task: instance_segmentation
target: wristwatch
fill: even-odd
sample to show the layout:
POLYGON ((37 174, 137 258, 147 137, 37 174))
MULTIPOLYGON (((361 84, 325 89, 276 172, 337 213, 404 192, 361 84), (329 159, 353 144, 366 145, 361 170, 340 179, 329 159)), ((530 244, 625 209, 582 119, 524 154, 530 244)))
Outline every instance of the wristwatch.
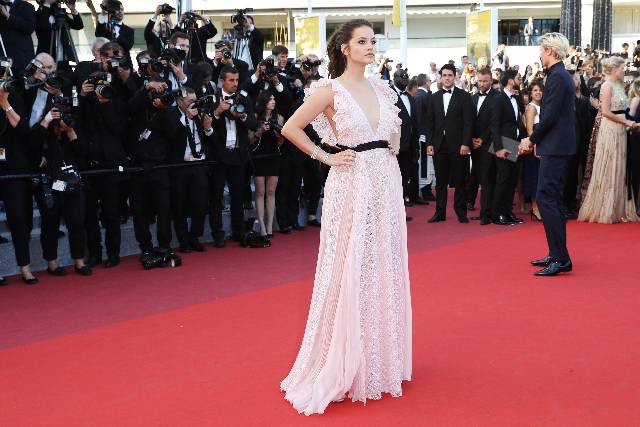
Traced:
POLYGON ((6 114, 7 113, 8 113, 14 109, 12 108, 14 107, 10 106, 8 108, 4 110, 6 114))

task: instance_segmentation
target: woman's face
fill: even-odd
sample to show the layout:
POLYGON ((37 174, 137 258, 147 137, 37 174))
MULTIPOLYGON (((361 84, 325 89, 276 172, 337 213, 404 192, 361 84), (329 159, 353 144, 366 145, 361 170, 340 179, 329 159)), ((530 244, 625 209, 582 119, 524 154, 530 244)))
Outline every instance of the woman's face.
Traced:
POLYGON ((266 108, 267 110, 272 111, 275 109, 276 101, 275 103, 275 99, 272 95, 268 101, 267 100, 266 108))
POLYGON ((343 54, 347 56, 349 60, 357 64, 366 65, 373 63, 375 59, 375 49, 376 41, 374 35, 373 29, 367 26, 361 26, 353 30, 351 40, 346 44, 341 46, 343 54))
POLYGON ((622 81, 624 78, 624 66, 620 66, 612 70, 611 75, 613 79, 622 81))
POLYGON ((539 86, 534 86, 531 91, 531 94, 530 94, 532 101, 539 103, 542 99, 542 96, 543 94, 539 86))

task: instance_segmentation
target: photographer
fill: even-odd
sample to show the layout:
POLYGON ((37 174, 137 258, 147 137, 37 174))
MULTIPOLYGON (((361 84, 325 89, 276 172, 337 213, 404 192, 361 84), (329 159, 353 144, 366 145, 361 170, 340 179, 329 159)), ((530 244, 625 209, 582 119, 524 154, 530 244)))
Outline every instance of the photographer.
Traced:
POLYGON ((247 11, 253 10, 251 9, 238 10, 232 18, 232 22, 235 22, 234 31, 235 47, 234 58, 240 59, 248 64, 249 69, 255 69, 257 64, 261 62, 263 58, 264 42, 264 37, 261 31, 255 27, 253 17, 246 15, 247 11))
POLYGON ((318 71, 322 61, 315 55, 311 54, 309 55, 301 55, 296 61, 296 67, 289 78, 289 86, 295 100, 301 97, 304 97, 304 88, 308 79, 312 76, 319 76, 318 71))
POLYGON ((188 63, 198 63, 209 59, 206 53, 206 49, 207 41, 212 38, 217 34, 217 29, 213 24, 210 19, 206 19, 200 15, 193 12, 186 12, 181 15, 178 25, 176 26, 175 31, 183 32, 187 34, 190 40, 191 44, 190 56, 188 56, 188 63), (202 22, 202 26, 197 25, 198 21, 202 22))
MULTIPOLYGON (((124 100, 115 96, 114 91, 109 82, 102 80, 103 73, 94 73, 83 83, 79 99, 79 115, 82 125, 79 132, 86 145, 86 151, 83 157, 87 169, 113 169, 126 166, 128 161, 123 142, 126 129, 124 125, 128 117, 127 106, 124 100)), ((87 264, 92 267, 102 262, 101 232, 98 214, 105 229, 105 240, 107 256, 104 266, 108 268, 119 264, 121 236, 120 225, 120 185, 127 177, 116 173, 107 175, 89 176, 85 179, 87 245, 89 253, 87 264)))
POLYGON ((375 74, 381 79, 389 81, 391 80, 392 63, 393 61, 385 56, 381 53, 377 53, 375 57, 375 63, 371 65, 375 68, 375 74))
POLYGON ((190 70, 189 64, 185 60, 188 56, 190 48, 190 41, 186 33, 180 32, 174 32, 169 41, 168 48, 163 51, 160 57, 161 61, 165 64, 167 71, 165 74, 171 84, 170 89, 177 89, 184 85, 193 87, 193 82, 189 82, 190 70))
MULTIPOLYGON (((18 79, 9 79, 10 59, 4 57, 0 59, 0 176, 16 174, 27 174, 33 171, 29 157, 29 149, 28 144, 25 140, 29 132, 28 118, 24 113, 24 103, 18 87, 21 83, 18 79)), ((30 267, 30 251, 29 247, 31 226, 33 213, 32 208, 32 201, 31 180, 27 179, 0 180, 0 198, 4 203, 8 225, 10 230, 17 264, 20 268, 23 281, 28 284, 38 284, 38 279, 33 276, 30 267)), ((0 278, 0 284, 6 284, 6 279, 0 278)))
POLYGON ((89 61, 81 61, 75 66, 72 80, 78 94, 81 90, 82 85, 90 74, 101 69, 100 48, 105 44, 109 42, 109 40, 103 37, 97 37, 91 45, 91 51, 94 59, 89 61))
POLYGON ((13 66, 12 70, 14 74, 20 73, 34 57, 34 49, 31 35, 35 29, 36 24, 35 9, 31 4, 24 0, 14 0, 12 1, 4 1, 0 6, 0 33, 6 52, 3 52, 2 46, 0 46, 0 56, 10 57, 13 61, 13 66))
POLYGON ((154 53, 157 57, 167 47, 168 41, 173 31, 173 26, 171 20, 171 15, 175 9, 167 3, 157 6, 155 12, 149 20, 144 30, 144 36, 147 47, 147 51, 154 53))
POLYGON ((99 16, 91 0, 85 1, 91 11, 92 15, 97 23, 95 33, 95 37, 105 37, 113 42, 117 42, 123 49, 123 53, 128 59, 131 64, 130 51, 134 44, 134 30, 130 27, 123 23, 124 17, 124 9, 122 3, 117 0, 103 0, 101 4, 102 13, 99 16))
POLYGON ((84 224, 85 216, 85 197, 82 180, 79 174, 80 160, 84 155, 86 149, 74 129, 75 121, 71 113, 72 99, 58 95, 52 98, 45 115, 31 130, 30 135, 31 144, 40 148, 43 155, 41 166, 46 175, 40 180, 40 184, 36 191, 36 201, 40 210, 42 221, 41 240, 44 258, 48 264, 47 273, 56 276, 63 276, 67 271, 57 265, 58 232, 62 216, 68 229, 69 245, 76 273, 85 276, 91 275, 93 270, 84 263, 86 233, 84 224))
POLYGON ((286 119, 291 111, 292 99, 292 95, 288 87, 288 83, 287 78, 279 73, 276 65, 277 59, 273 54, 258 64, 254 74, 241 85, 242 89, 246 90, 253 99, 257 99, 260 93, 264 91, 268 91, 275 97, 276 103, 276 107, 286 119))
MULTIPOLYGON (((129 59, 123 55, 122 47, 118 43, 110 42, 103 45, 100 49, 100 56, 101 72, 111 74, 109 85, 113 92, 112 97, 128 100, 131 95, 127 86, 127 82, 133 73, 131 63, 129 59)), ((123 117, 123 126, 126 122, 126 117, 123 117)))
POLYGON ((238 242, 242 239, 244 230, 243 211, 243 182, 245 166, 249 158, 249 130, 255 131, 258 127, 258 123, 253 113, 252 100, 241 92, 237 94, 239 75, 238 70, 232 67, 224 67, 220 73, 221 89, 216 96, 220 101, 214 113, 215 146, 212 150, 212 157, 220 163, 213 167, 210 184, 211 201, 210 224, 215 246, 224 247, 225 241, 222 220, 223 199, 225 183, 228 183, 231 202, 231 218, 232 238, 238 242))
MULTIPOLYGON (((66 24, 68 29, 78 30, 82 30, 84 27, 82 19, 76 8, 75 0, 67 0, 64 2, 68 8, 71 16, 63 8, 61 4, 61 0, 42 0, 40 6, 36 12, 36 24, 35 31, 38 42, 36 53, 46 52, 53 56, 58 63, 64 62, 67 69, 69 60, 75 59, 75 53, 72 45, 73 41, 68 38, 69 33, 64 30, 66 24), (56 32, 60 32, 59 37, 60 45, 56 45, 57 39, 54 37, 56 32)), ((61 68, 59 64, 58 69, 61 68)))
MULTIPOLYGON (((175 230, 179 243, 181 252, 189 253, 193 250, 200 252, 205 251, 205 246, 199 241, 204 231, 204 223, 208 201, 208 190, 209 171, 207 165, 176 168, 171 173, 171 203, 175 230), (187 217, 191 216, 191 225, 189 229, 187 217)), ((177 100, 176 131, 169 144, 168 162, 174 164, 193 162, 201 162, 207 159, 206 153, 210 151, 214 141, 212 124, 211 109, 214 98, 209 98, 197 100, 195 92, 192 88, 185 86, 177 100)))
POLYGON ((280 146, 285 142, 280 132, 284 123, 284 118, 276 110, 276 104, 274 96, 269 91, 262 91, 258 97, 256 104, 256 118, 260 124, 257 132, 249 132, 251 147, 253 168, 254 170, 256 210, 260 227, 260 234, 269 238, 273 237, 273 223, 275 207, 275 196, 280 170, 280 146), (266 195, 266 212, 267 218, 265 226, 265 193, 266 195))
POLYGON ((217 84, 219 80, 220 72, 224 67, 229 66, 236 68, 239 73, 239 80, 241 85, 246 81, 249 71, 249 65, 244 61, 237 58, 233 58, 231 43, 227 40, 221 40, 215 43, 215 49, 214 58, 212 62, 212 81, 217 84))
POLYGON ((150 223, 149 213, 153 212, 157 213, 157 237, 160 253, 167 255, 171 254, 170 244, 172 236, 171 229, 170 198, 170 178, 167 170, 150 170, 155 166, 166 164, 167 160, 168 145, 176 130, 175 109, 170 107, 174 102, 174 95, 168 91, 168 83, 161 81, 148 81, 129 101, 129 109, 132 113, 131 132, 137 134, 130 148, 134 166, 142 166, 146 171, 132 176, 131 183, 131 201, 133 213, 135 235, 142 252, 141 260, 143 265, 156 259, 159 254, 154 249, 149 229, 150 223))

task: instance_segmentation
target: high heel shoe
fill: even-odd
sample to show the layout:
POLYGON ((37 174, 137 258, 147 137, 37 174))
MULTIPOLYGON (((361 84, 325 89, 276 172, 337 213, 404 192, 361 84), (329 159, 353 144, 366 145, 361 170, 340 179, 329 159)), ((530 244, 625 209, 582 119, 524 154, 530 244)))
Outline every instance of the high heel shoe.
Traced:
POLYGON ((539 222, 540 221, 542 220, 539 214, 532 209, 529 212, 531 221, 535 220, 534 219, 539 222))
POLYGON ((39 281, 37 277, 26 278, 25 276, 21 276, 24 283, 28 285, 34 285, 38 283, 39 283, 39 281))
POLYGON ((6 278, 2 277, 0 277, 0 286, 3 286, 8 284, 8 280, 6 278))

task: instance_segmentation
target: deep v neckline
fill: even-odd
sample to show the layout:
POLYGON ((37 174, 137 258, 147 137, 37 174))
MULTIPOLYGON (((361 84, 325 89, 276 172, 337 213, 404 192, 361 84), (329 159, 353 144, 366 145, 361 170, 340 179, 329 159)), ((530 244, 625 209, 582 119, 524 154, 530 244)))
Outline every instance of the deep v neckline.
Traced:
POLYGON ((356 105, 365 121, 368 124, 369 128, 374 136, 378 135, 382 113, 381 108, 381 103, 379 98, 378 93, 374 86, 369 79, 366 79, 368 84, 372 90, 375 96, 378 107, 378 114, 379 112, 378 122, 376 127, 373 126, 369 120, 363 109, 355 98, 347 88, 337 79, 335 79, 338 83, 344 90, 356 105))

